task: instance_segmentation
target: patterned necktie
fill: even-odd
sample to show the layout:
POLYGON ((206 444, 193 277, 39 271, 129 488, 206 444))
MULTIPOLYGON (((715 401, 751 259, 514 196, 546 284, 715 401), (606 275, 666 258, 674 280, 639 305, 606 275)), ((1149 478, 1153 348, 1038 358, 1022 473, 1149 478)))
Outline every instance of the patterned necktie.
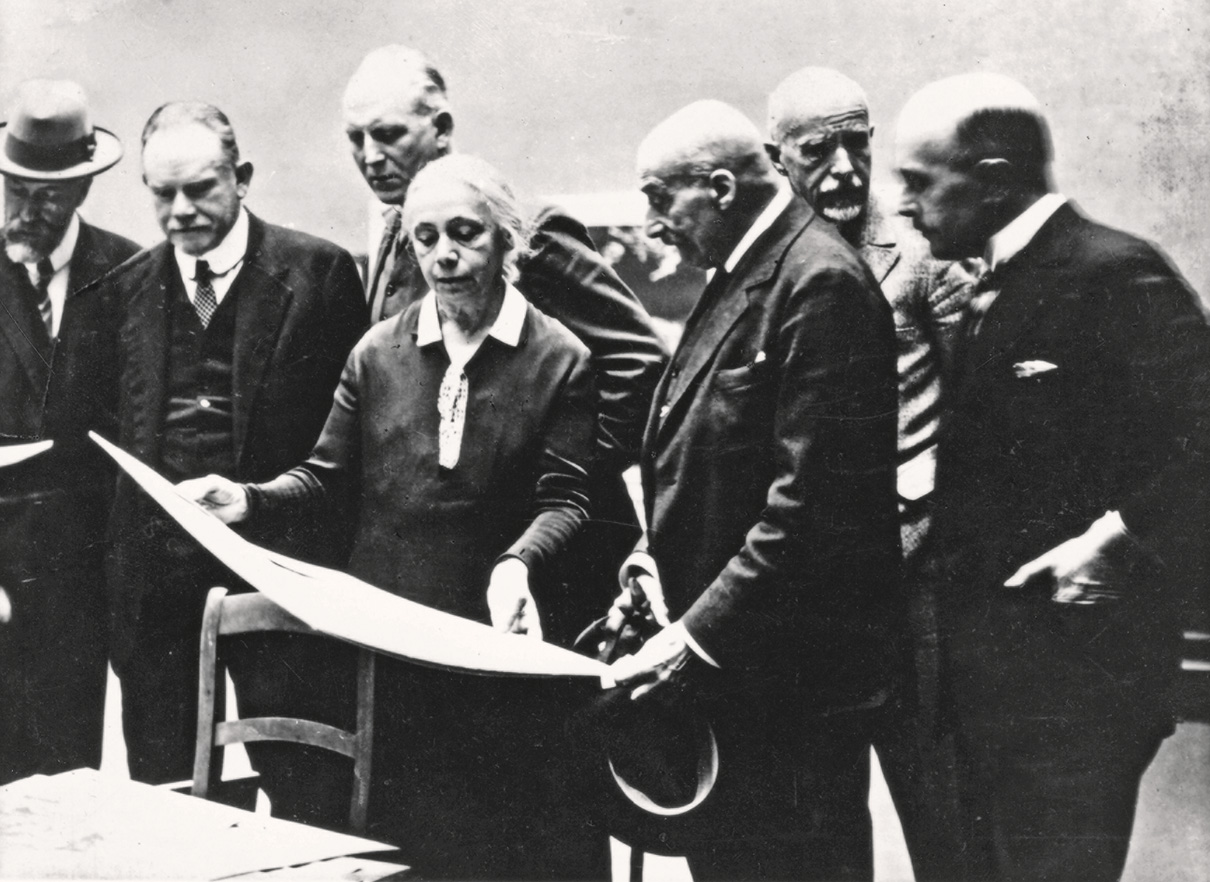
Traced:
POLYGON ((1000 284, 997 277, 1001 270, 1001 266, 994 269, 986 269, 979 278, 973 291, 972 297, 968 305, 969 314, 966 329, 968 339, 973 340, 979 333, 983 325, 985 316, 1000 292, 1000 284))
POLYGON ((54 321, 53 308, 49 293, 49 284, 55 273, 54 267, 49 259, 44 257, 36 264, 37 276, 37 281, 35 286, 39 299, 38 305, 40 314, 47 330, 48 336, 53 340, 55 336, 54 331, 54 321))
POLYGON ((438 411, 441 419, 439 431, 439 463, 442 468, 451 469, 455 467, 460 457, 460 448, 465 421, 468 392, 468 379, 462 370, 451 365, 446 371, 439 389, 438 402, 438 411))
POLYGON ((197 260, 195 274, 196 290, 194 301, 194 307, 204 330, 208 326, 218 305, 213 282, 214 275, 207 261, 197 260))
POLYGON ((371 293, 371 322, 375 323, 382 319, 387 291, 390 285, 397 256, 400 230, 402 225, 400 210, 392 209, 386 212, 386 221, 380 243, 371 293))

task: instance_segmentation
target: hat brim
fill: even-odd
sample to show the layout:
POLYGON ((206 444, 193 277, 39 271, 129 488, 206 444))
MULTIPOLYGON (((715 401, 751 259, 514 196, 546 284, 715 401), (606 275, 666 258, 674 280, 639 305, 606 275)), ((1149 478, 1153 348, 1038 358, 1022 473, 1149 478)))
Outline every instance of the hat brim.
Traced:
POLYGON ((719 747, 712 727, 696 708, 696 702, 684 694, 632 701, 629 689, 608 690, 580 712, 572 724, 582 748, 588 752, 580 769, 589 783, 588 808, 618 840, 651 853, 681 854, 688 843, 700 842, 713 836, 718 822, 708 798, 714 790, 720 767, 719 747))
MULTIPOLYGON (((94 126, 96 147, 91 160, 62 169, 52 171, 29 168, 13 161, 0 150, 0 174, 9 175, 37 181, 62 181, 94 176, 107 170, 119 162, 124 152, 120 140, 112 133, 102 128, 94 126)), ((0 122, 0 134, 6 127, 8 123, 0 122)))

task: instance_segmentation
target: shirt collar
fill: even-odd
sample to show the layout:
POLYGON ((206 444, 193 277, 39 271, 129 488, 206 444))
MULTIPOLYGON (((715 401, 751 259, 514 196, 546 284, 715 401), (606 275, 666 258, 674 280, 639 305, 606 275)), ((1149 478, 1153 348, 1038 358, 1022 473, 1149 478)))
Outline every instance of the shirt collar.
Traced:
POLYGON ((80 223, 78 215, 73 213, 66 230, 58 246, 50 253, 49 258, 53 268, 56 273, 69 263, 76 246, 80 231, 80 223))
POLYGON ((777 193, 743 236, 723 265, 724 272, 732 273, 741 260, 759 237, 769 229, 786 208, 790 205, 792 194, 788 187, 784 186, 779 189, 777 193))
MULTIPOLYGON (((527 303, 522 294, 512 285, 507 285, 500 311, 488 335, 514 348, 519 345, 525 319, 527 303)), ((440 323, 437 310, 435 293, 430 290, 422 298, 418 313, 416 342, 418 346, 423 347, 442 340, 440 323)))
POLYGON ((212 273, 218 276, 224 276, 238 265, 245 258, 249 236, 249 223, 247 211, 241 206, 236 220, 230 231, 219 244, 206 253, 195 257, 174 249, 175 258, 183 276, 189 279, 196 279, 196 263, 200 260, 206 260, 212 273))
POLYGON ((1007 225, 989 239, 984 256, 989 269, 995 269, 1012 258, 1027 246, 1050 217, 1067 202, 1066 197, 1058 193, 1047 193, 1037 200, 1007 225))

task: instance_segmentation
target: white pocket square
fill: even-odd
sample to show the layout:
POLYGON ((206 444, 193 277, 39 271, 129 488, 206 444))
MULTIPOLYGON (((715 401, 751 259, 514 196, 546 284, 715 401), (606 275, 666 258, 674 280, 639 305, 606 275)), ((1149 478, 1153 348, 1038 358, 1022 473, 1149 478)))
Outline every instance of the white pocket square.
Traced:
POLYGON ((1058 365, 1046 361, 1038 360, 1031 360, 1013 364, 1013 369, 1017 378, 1029 378, 1058 369, 1058 365))

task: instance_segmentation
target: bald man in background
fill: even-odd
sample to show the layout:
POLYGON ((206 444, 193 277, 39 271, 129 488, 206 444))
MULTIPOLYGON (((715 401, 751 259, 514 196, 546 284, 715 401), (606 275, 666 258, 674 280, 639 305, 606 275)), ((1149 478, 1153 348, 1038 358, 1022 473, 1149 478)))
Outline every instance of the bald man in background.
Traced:
POLYGON ((891 694, 900 641, 899 547, 895 498, 896 380, 891 310, 856 253, 837 233, 780 185, 756 127, 734 108, 713 100, 688 105, 655 127, 638 150, 638 170, 649 205, 646 233, 676 247, 685 262, 714 273, 687 322, 680 346, 661 382, 646 429, 641 463, 649 529, 649 548, 630 557, 623 576, 649 585, 660 580, 672 622, 612 669, 619 684, 634 686, 636 696, 689 683, 701 688, 719 738, 720 770, 716 790, 701 808, 705 835, 686 853, 696 879, 871 879, 872 851, 868 810, 869 722, 891 694))
POLYGON ((859 84, 833 69, 807 66, 784 79, 770 95, 767 150, 774 167, 787 178, 795 194, 836 227, 869 266, 894 313, 899 377, 899 437, 898 486, 901 536, 913 650, 911 686, 890 711, 875 741, 882 768, 898 810, 917 879, 951 878, 955 872, 952 849, 953 777, 952 739, 937 732, 937 639, 935 597, 932 583, 924 575, 938 440, 944 407, 946 379, 974 285, 973 265, 933 259, 926 241, 870 191, 872 133, 867 98, 859 84))
POLYGON ((945 676, 959 739, 964 838, 954 848, 973 861, 963 878, 1021 880, 1115 880, 1124 868, 1141 777, 1173 724, 1170 690, 1180 669, 1180 595, 1202 573, 1210 472, 1210 330, 1197 296, 1165 256, 1149 243, 1091 221, 1053 187, 1049 128, 1036 98, 1020 82, 982 72, 940 80, 915 93, 900 114, 895 161, 905 186, 900 212, 911 219, 939 260, 983 256, 991 271, 979 284, 956 364, 957 376, 939 456, 933 532, 945 676))
MULTIPOLYGON (((668 356, 644 308, 596 250, 584 226, 557 209, 548 206, 534 216, 530 253, 519 262, 518 290, 538 309, 561 322, 590 349, 599 402, 596 462, 589 480, 590 519, 564 556, 566 593, 560 596, 538 598, 546 639, 566 644, 610 603, 614 593, 617 568, 638 537, 637 520, 621 474, 636 461, 651 397, 668 356)), ((372 322, 405 310, 428 290, 409 246, 399 234, 399 212, 413 176, 430 161, 453 151, 454 116, 443 76, 423 54, 407 47, 391 44, 369 52, 349 81, 343 99, 344 125, 355 163, 385 210, 384 234, 377 255, 372 256, 366 279, 372 322)))

